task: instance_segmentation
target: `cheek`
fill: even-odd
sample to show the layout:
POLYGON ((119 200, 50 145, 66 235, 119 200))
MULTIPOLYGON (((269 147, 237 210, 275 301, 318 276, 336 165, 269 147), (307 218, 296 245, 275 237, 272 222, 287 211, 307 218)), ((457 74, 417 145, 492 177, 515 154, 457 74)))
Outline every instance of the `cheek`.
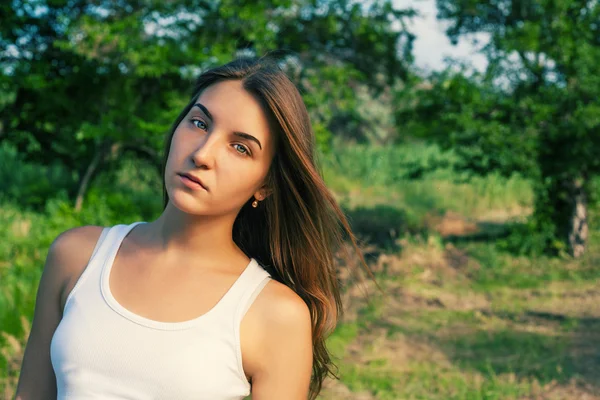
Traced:
POLYGON ((181 161, 182 157, 185 157, 184 151, 186 147, 185 140, 185 136, 184 132, 181 132, 181 128, 178 127, 171 139, 167 161, 167 165, 173 166, 181 161))
POLYGON ((168 154, 166 161, 165 168, 165 175, 169 175, 173 168, 174 164, 174 160, 176 155, 174 150, 173 147, 171 147, 168 154))
POLYGON ((221 194, 224 201, 233 201, 237 203, 243 203, 249 199, 263 183, 265 178, 262 170, 254 166, 250 167, 241 163, 236 163, 230 162, 227 166, 220 178, 221 194))
MULTIPOLYGON (((169 187, 172 183, 173 178, 173 174, 176 172, 177 166, 181 157, 181 153, 177 147, 177 142, 174 140, 172 140, 171 143, 166 161, 163 178, 165 181, 167 187, 169 187)), ((173 139, 176 137, 174 135, 173 139)))

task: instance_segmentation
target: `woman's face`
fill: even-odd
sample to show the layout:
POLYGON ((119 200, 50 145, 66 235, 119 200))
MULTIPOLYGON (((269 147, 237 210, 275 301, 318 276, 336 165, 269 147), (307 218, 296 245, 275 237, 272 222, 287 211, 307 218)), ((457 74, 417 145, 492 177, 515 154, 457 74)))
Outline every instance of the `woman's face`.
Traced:
POLYGON ((165 170, 165 185, 171 204, 187 213, 199 215, 211 215, 236 214, 243 205, 254 196, 257 200, 262 200, 267 192, 263 186, 274 155, 274 139, 271 134, 266 116, 258 101, 242 87, 241 80, 220 82, 210 86, 204 90, 189 112, 177 127, 172 137, 170 149, 165 170))

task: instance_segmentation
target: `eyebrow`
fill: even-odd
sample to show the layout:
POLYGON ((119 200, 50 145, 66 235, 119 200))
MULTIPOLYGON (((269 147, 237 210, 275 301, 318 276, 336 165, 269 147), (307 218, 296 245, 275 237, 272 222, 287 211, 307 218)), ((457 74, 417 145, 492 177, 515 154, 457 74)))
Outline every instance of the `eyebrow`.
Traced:
MULTIPOLYGON (((236 131, 234 131, 233 134, 240 137, 244 138, 248 140, 254 141, 259 147, 262 151, 262 146, 259 140, 255 137, 247 133, 236 131)), ((212 115, 205 106, 200 103, 195 103, 194 106, 200 108, 203 112, 213 123, 214 119, 212 115)))

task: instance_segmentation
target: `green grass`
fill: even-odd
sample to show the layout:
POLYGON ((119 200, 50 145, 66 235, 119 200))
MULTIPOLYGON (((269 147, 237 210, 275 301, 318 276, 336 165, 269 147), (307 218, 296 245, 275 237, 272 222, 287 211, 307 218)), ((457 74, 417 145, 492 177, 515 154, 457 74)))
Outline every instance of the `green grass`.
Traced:
POLYGON ((462 370, 474 370, 488 377, 510 373, 535 379, 542 384, 546 384, 552 381, 562 381, 569 377, 563 371, 572 371, 574 368, 566 351, 569 341, 564 335, 550 335, 532 332, 524 332, 507 328, 496 330, 480 330, 447 339, 442 345, 451 349, 451 358, 462 370))
MULTIPOLYGON (((583 367, 576 353, 572 351, 573 337, 599 328, 600 324, 585 326, 578 317, 570 317, 551 323, 522 320, 528 307, 521 307, 520 311, 506 312, 512 301, 508 298, 499 297, 496 303, 504 303, 507 307, 497 304, 494 310, 487 314, 474 310, 435 309, 431 310, 413 309, 394 314, 400 322, 393 324, 383 322, 381 317, 387 313, 378 301, 359 309, 356 324, 344 324, 336 337, 338 349, 358 340, 364 335, 370 335, 379 328, 386 330, 388 343, 396 341, 407 344, 399 349, 409 352, 404 362, 390 365, 385 345, 371 345, 368 340, 363 346, 361 355, 352 357, 342 350, 346 357, 340 371, 341 381, 353 392, 367 392, 378 399, 513 399, 536 395, 541 388, 550 385, 566 385, 594 371, 583 367), (427 349, 415 353, 410 348, 423 346, 427 349)), ((541 292, 541 302, 548 295, 541 292)))
POLYGON ((565 281, 582 282, 600 278, 600 270, 597 266, 599 259, 598 243, 600 243, 600 230, 592 230, 590 234, 588 250, 580 260, 574 261, 567 257, 550 257, 542 255, 534 257, 516 256, 499 249, 495 242, 483 243, 467 243, 462 246, 477 263, 469 272, 470 276, 473 280, 474 286, 483 291, 487 291, 497 287, 534 288, 546 285, 554 281, 565 281))
POLYGON ((527 180, 515 174, 509 179, 493 174, 487 177, 472 177, 469 181, 466 175, 452 172, 451 168, 457 161, 451 153, 443 153, 435 145, 413 144, 405 146, 391 147, 357 146, 340 146, 330 153, 320 157, 326 183, 339 195, 341 203, 350 209, 361 206, 372 206, 378 204, 394 204, 396 208, 421 216, 429 212, 452 210, 467 216, 478 216, 497 209, 508 210, 531 206, 533 198, 531 187, 527 180))
POLYGON ((399 390, 398 373, 386 367, 386 359, 378 359, 370 361, 365 365, 345 364, 342 370, 342 380, 353 392, 367 391, 374 395, 380 399, 395 399, 399 390))
MULTIPOLYGON (((399 329, 397 333, 408 336, 410 340, 434 343, 447 354, 442 362, 432 362, 427 355, 423 355, 421 360, 409 360, 400 367, 391 366, 389 360, 383 355, 379 355, 368 345, 363 346, 363 357, 369 361, 342 363, 340 370, 341 381, 354 393, 367 392, 378 399, 506 399, 532 394, 532 382, 537 386, 563 378, 561 371, 570 367, 556 357, 552 357, 553 364, 544 362, 552 352, 560 354, 565 345, 565 340, 547 338, 542 335, 520 335, 507 329, 499 329, 495 331, 477 330, 482 323, 480 318, 475 312, 460 312, 448 310, 437 310, 430 312, 420 312, 403 315, 401 319, 410 329, 399 329), (448 337, 439 331, 450 332, 457 329, 465 333, 465 327, 475 330, 472 335, 458 335, 448 337)), ((371 324, 343 324, 333 337, 337 354, 346 354, 337 352, 358 338, 361 328, 364 334, 375 326, 381 314, 381 308, 366 306, 361 311, 357 320, 367 319, 371 324)))
POLYGON ((423 399, 440 400, 444 399, 461 400, 479 400, 514 399, 530 393, 530 384, 526 381, 518 381, 513 375, 497 376, 485 379, 478 375, 467 375, 459 368, 453 366, 443 367, 437 364, 428 362, 416 362, 407 365, 407 372, 399 376, 398 386, 402 390, 396 393, 397 399, 423 399))
POLYGON ((346 353, 347 346, 357 337, 359 330, 358 324, 354 323, 339 323, 334 332, 328 337, 327 341, 327 345, 332 354, 334 358, 340 359, 344 357, 346 353))

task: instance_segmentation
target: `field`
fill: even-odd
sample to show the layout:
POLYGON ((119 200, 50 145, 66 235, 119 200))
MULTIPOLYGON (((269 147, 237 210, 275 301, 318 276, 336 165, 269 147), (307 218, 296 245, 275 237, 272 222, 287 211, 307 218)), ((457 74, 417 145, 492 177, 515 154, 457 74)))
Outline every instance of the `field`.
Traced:
MULTIPOLYGON (((351 220, 382 292, 360 271, 355 257, 340 260, 340 278, 344 285, 345 317, 328 341, 338 364, 340 380, 327 380, 321 399, 600 399, 600 256, 599 211, 590 213, 591 239, 585 256, 579 260, 535 254, 535 237, 527 235, 526 218, 531 213, 532 193, 528 182, 516 175, 508 179, 497 176, 470 179, 450 171, 454 158, 429 145, 409 144, 399 148, 341 147, 321 156, 324 176, 351 220)), ((149 167, 127 161, 121 169, 99 178, 87 196, 83 212, 75 213, 62 192, 49 196, 54 183, 66 178, 63 171, 46 168, 46 185, 32 194, 24 189, 27 175, 44 167, 25 164, 5 148, 0 173, 4 180, 4 195, 0 207, 0 269, 0 398, 12 398, 35 301, 35 292, 49 244, 63 230, 82 224, 111 224, 153 219, 160 207, 160 186, 149 167), (18 170, 23 174, 15 178, 7 172, 18 170)))
MULTIPOLYGON (((382 253, 373 258, 372 264, 385 295, 380 294, 372 284, 363 285, 371 295, 368 303, 359 285, 351 286, 345 296, 348 314, 329 342, 339 360, 341 382, 331 381, 324 399, 599 399, 598 375, 600 370, 600 311, 597 306, 600 296, 597 268, 600 260, 596 246, 584 260, 576 261, 516 257, 498 252, 493 243, 445 241, 442 236, 431 235, 427 240, 400 241, 403 251, 389 254, 382 253)), ((452 226, 461 230, 458 217, 452 216, 452 226)))

